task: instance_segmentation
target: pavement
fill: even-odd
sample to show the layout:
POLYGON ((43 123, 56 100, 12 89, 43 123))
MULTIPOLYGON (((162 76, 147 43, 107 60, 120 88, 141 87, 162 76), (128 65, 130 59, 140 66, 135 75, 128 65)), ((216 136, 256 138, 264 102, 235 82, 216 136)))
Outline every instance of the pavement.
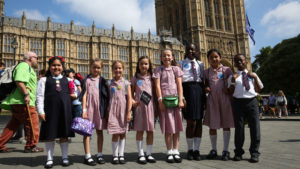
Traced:
MULTIPOLYGON (((104 169, 113 168, 126 168, 131 169, 136 168, 151 169, 149 168, 162 169, 176 169, 180 168, 189 169, 195 168, 208 169, 237 169, 241 168, 246 169, 260 168, 267 169, 289 169, 300 168, 300 118, 299 114, 296 116, 289 116, 288 118, 272 119, 265 116, 261 123, 261 145, 260 150, 261 154, 259 163, 252 163, 248 162, 250 155, 248 151, 250 144, 250 137, 249 130, 247 127, 245 134, 245 141, 244 148, 246 153, 243 155, 244 160, 237 162, 231 160, 227 161, 221 161, 221 156, 223 144, 223 138, 222 131, 218 130, 217 148, 219 157, 215 160, 211 160, 205 159, 211 148, 208 132, 208 127, 204 126, 203 131, 202 144, 201 142, 200 150, 202 161, 189 161, 184 159, 181 163, 168 164, 165 160, 166 158, 166 150, 163 136, 161 132, 158 124, 156 124, 156 130, 154 136, 153 156, 157 159, 157 163, 151 164, 141 165, 136 162, 137 158, 137 151, 135 139, 135 131, 130 131, 127 135, 125 153, 125 157, 128 162, 124 165, 115 165, 111 164, 112 155, 111 144, 111 136, 104 132, 104 145, 103 151, 106 162, 105 164, 92 167, 83 164, 84 153, 82 141, 82 136, 78 135, 74 138, 69 146, 69 159, 73 164, 66 168, 75 169, 79 169, 100 168, 104 169)), ((46 160, 46 153, 23 153, 24 143, 15 142, 6 144, 8 148, 14 148, 13 152, 9 153, 0 153, 0 169, 13 169, 42 168, 46 160)), ((61 153, 59 144, 56 143, 54 153, 54 169, 62 168, 61 164, 61 153)), ((187 145, 185 139, 185 133, 181 132, 180 147, 181 157, 186 158, 187 145)), ((0 114, 0 133, 10 118, 9 114, 0 114)), ((233 151, 234 147, 234 129, 232 129, 229 150, 231 153, 231 159, 234 155, 233 151)), ((96 154, 97 147, 96 142, 96 135, 92 135, 91 148, 92 154, 96 154)), ((39 143, 39 147, 45 147, 44 143, 39 143)), ((145 144, 144 149, 146 148, 145 144)))

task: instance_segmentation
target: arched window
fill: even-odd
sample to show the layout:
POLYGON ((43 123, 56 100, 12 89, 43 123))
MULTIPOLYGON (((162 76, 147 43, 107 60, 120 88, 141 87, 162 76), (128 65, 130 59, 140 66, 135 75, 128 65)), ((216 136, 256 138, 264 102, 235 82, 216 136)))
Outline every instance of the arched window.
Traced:
POLYGON ((227 31, 231 31, 230 23, 229 8, 229 4, 228 0, 223 0, 223 8, 224 22, 225 30, 227 31))
POLYGON ((207 28, 211 28, 212 27, 211 16, 211 12, 209 2, 209 0, 204 0, 205 8, 205 16, 206 26, 207 28))
POLYGON ((214 7, 215 17, 215 21, 216 29, 221 29, 220 18, 220 5, 219 0, 214 0, 214 7))

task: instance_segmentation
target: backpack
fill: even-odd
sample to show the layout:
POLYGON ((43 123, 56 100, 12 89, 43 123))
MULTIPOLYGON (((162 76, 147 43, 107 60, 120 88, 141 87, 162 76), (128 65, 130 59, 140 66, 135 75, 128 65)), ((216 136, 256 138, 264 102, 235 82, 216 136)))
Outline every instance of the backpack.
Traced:
MULTIPOLYGON (((5 70, 1 73, 0 78, 0 103, 3 100, 16 89, 16 83, 14 81, 13 77, 13 73, 15 69, 18 65, 18 64, 13 66, 5 68, 5 70)), ((29 72, 31 72, 31 68, 29 66, 29 72)))
POLYGON ((84 79, 82 75, 79 73, 75 73, 75 79, 77 79, 81 84, 83 80, 84 79))

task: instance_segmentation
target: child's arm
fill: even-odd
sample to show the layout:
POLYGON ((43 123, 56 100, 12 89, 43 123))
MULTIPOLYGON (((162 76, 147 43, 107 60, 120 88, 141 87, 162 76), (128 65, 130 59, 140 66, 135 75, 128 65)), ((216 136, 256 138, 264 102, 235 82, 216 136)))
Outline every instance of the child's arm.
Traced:
MULTIPOLYGON (((135 80, 134 80, 132 81, 130 87, 131 85, 131 90, 132 102, 132 106, 134 107, 138 107, 136 106, 140 103, 138 101, 134 100, 134 94, 136 89, 135 88, 135 80)), ((135 77, 133 78, 135 79, 135 77)))
POLYGON ((182 83, 182 79, 183 78, 179 77, 177 78, 176 79, 177 88, 179 99, 178 106, 179 108, 183 108, 184 107, 183 98, 183 92, 182 83))
POLYGON ((248 76, 252 77, 254 80, 254 84, 255 92, 259 93, 260 91, 263 87, 263 86, 260 80, 256 74, 252 72, 249 71, 248 74, 248 76))
POLYGON ((86 88, 84 95, 83 93, 82 104, 82 110, 83 108, 82 113, 82 118, 87 119, 88 118, 87 114, 86 103, 86 96, 87 86, 85 86, 86 88))
POLYGON ((132 95, 131 88, 129 85, 128 87, 127 91, 128 89, 127 104, 127 122, 129 123, 130 122, 132 118, 131 114, 132 100, 132 95))
POLYGON ((159 109, 160 107, 160 112, 165 112, 165 107, 162 101, 162 96, 160 84, 160 79, 156 78, 155 77, 154 81, 156 93, 158 99, 159 109))

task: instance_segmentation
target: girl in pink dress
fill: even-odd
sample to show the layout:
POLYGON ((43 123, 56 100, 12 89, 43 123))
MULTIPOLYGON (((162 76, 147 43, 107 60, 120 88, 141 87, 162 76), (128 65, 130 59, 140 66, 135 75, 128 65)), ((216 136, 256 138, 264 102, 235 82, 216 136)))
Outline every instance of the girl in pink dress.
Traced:
POLYGON ((222 156, 222 160, 227 161, 229 157, 228 147, 230 138, 230 128, 234 128, 234 123, 232 110, 231 105, 231 96, 228 87, 227 81, 232 72, 230 68, 222 65, 220 62, 221 60, 221 55, 219 51, 215 49, 208 50, 207 56, 211 67, 205 70, 204 73, 205 84, 206 88, 205 89, 206 93, 208 93, 206 107, 206 113, 204 119, 204 125, 207 125, 210 129, 209 131, 212 149, 207 157, 209 159, 215 159, 217 156, 217 151, 216 147, 217 141, 217 134, 216 130, 223 127, 223 140, 224 144, 222 156))
POLYGON ((131 88, 129 82, 123 78, 124 66, 123 62, 119 61, 115 61, 112 65, 112 69, 114 76, 109 85, 110 96, 109 103, 109 111, 108 124, 107 128, 108 130, 108 134, 112 134, 112 143, 113 157, 112 164, 125 164, 126 162, 124 157, 125 141, 125 137, 128 130, 128 124, 131 119, 131 104, 132 100, 131 95, 131 88))
MULTIPOLYGON (((98 154, 96 155, 98 164, 104 164, 105 162, 102 154, 103 140, 103 130, 107 128, 107 120, 105 116, 106 109, 108 105, 108 88, 106 84, 106 80, 100 76, 101 72, 102 64, 102 60, 96 59, 91 62, 90 68, 91 74, 83 81, 82 98, 82 102, 83 112, 82 117, 89 120, 94 123, 97 135, 98 140, 97 138, 98 154)), ((96 165, 96 163, 91 156, 90 149, 90 136, 84 136, 83 141, 84 145, 85 155, 84 163, 88 165, 92 166, 96 165)))
POLYGON ((139 154, 138 162, 142 164, 146 164, 147 162, 154 163, 157 161, 151 156, 152 150, 153 141, 154 121, 155 116, 154 107, 154 97, 153 93, 154 91, 153 86, 154 88, 152 77, 151 78, 152 72, 152 65, 149 57, 143 56, 138 59, 135 76, 131 79, 132 96, 134 97, 133 102, 133 107, 135 107, 134 116, 134 129, 136 132, 136 141, 139 154), (143 149, 143 134, 145 130, 147 134, 147 152, 145 157, 143 149), (144 102, 140 99, 142 94, 145 92, 152 97, 148 104, 144 102))
POLYGON ((178 150, 179 144, 179 132, 184 130, 183 129, 182 117, 181 113, 180 108, 184 107, 183 98, 182 81, 182 77, 183 73, 180 67, 176 66, 175 59, 171 50, 167 49, 162 52, 161 62, 162 60, 163 65, 156 68, 153 75, 155 86, 156 92, 158 99, 160 111, 160 124, 162 132, 165 134, 165 141, 167 149, 167 162, 171 163, 176 162, 180 163, 182 160, 180 154, 178 150), (166 108, 162 100, 166 96, 170 95, 177 95, 179 99, 178 102, 178 107, 172 108, 166 108))

